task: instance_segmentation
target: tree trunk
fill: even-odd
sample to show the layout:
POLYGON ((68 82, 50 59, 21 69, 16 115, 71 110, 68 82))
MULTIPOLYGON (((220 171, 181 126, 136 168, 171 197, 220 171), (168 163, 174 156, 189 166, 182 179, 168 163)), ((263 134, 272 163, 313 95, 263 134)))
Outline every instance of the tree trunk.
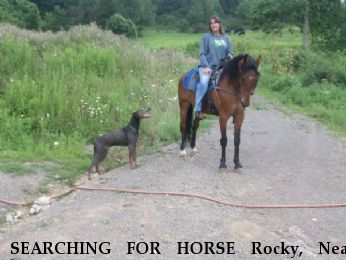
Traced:
POLYGON ((309 5, 308 3, 305 7, 304 21, 303 30, 303 48, 306 49, 308 48, 309 44, 309 8, 310 10, 309 5))

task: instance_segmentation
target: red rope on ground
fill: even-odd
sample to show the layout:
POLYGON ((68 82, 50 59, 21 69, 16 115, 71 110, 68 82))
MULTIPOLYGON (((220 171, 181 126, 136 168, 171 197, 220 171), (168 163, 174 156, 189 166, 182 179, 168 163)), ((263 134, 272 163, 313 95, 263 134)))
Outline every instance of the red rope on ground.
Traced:
MULTIPOLYGON (((138 190, 124 189, 102 188, 96 188, 81 186, 76 186, 58 195, 51 197, 54 198, 59 197, 67 194, 71 192, 76 189, 80 190, 91 191, 101 191, 123 193, 137 194, 154 195, 165 195, 185 197, 195 198, 211 202, 222 205, 239 208, 257 209, 292 208, 337 208, 346 207, 346 203, 334 204, 328 204, 306 205, 298 204, 292 205, 288 204, 284 205, 264 205, 244 204, 240 204, 232 203, 208 196, 204 195, 190 193, 178 192, 162 192, 148 191, 138 190)), ((0 203, 3 203, 11 205, 22 206, 26 206, 31 203, 25 203, 9 201, 0 199, 0 203)))
POLYGON ((154 195, 165 195, 178 196, 195 198, 204 200, 212 202, 223 205, 240 208, 250 208, 254 209, 273 208, 335 208, 346 207, 346 203, 338 204, 331 204, 309 205, 263 205, 241 204, 237 204, 224 201, 208 196, 190 193, 176 192, 154 192, 138 190, 121 189, 101 188, 95 188, 80 186, 76 186, 76 189, 82 190, 95 191, 103 191, 123 193, 154 195))
POLYGON ((27 204, 28 203, 22 202, 15 202, 6 200, 0 199, 0 203, 11 205, 20 206, 26 206, 27 204))

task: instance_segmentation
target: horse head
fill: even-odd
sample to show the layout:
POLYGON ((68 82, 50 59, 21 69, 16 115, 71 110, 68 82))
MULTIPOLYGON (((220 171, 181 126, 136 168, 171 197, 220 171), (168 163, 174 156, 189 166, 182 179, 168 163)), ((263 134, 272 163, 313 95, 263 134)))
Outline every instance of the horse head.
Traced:
POLYGON ((260 74, 258 71, 258 67, 260 63, 260 55, 256 61, 248 54, 241 54, 231 59, 233 60, 228 61, 222 72, 220 76, 220 83, 224 77, 224 76, 228 76, 230 82, 230 86, 236 92, 240 99, 241 104, 245 107, 250 106, 250 96, 254 93, 260 74))
POLYGON ((240 57, 237 63, 237 78, 240 101, 244 108, 250 106, 250 98, 254 93, 260 74, 258 71, 258 69, 260 62, 260 55, 255 61, 250 55, 246 54, 240 57))

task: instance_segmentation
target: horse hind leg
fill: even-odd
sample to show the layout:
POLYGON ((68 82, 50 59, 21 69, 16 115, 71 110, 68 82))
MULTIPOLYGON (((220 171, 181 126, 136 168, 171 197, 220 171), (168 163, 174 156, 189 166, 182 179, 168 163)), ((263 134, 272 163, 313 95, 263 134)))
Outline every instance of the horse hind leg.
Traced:
POLYGON ((191 142, 191 135, 193 114, 193 107, 194 106, 190 105, 187 112, 186 123, 186 127, 187 141, 190 142, 191 142))
POLYGON ((186 144, 187 140, 190 140, 191 131, 192 111, 192 107, 190 104, 189 106, 185 108, 185 106, 181 104, 180 105, 180 130, 182 138, 181 140, 180 151, 180 157, 184 159, 185 159, 187 155, 186 152, 186 144))
POLYGON ((195 118, 192 130, 192 134, 190 143, 191 151, 194 154, 196 154, 198 151, 196 147, 196 141, 197 131, 199 127, 199 122, 201 121, 197 118, 195 118))

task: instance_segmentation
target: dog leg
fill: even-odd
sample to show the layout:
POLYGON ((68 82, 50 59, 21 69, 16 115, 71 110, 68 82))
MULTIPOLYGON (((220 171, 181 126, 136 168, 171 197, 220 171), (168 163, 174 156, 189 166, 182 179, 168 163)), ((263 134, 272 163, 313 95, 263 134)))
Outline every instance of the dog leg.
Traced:
POLYGON ((89 166, 88 177, 89 181, 91 178, 91 173, 94 166, 96 170, 96 171, 100 176, 102 173, 99 168, 100 163, 106 158, 108 151, 109 147, 102 147, 96 146, 94 150, 94 154, 93 161, 90 167, 89 166))
POLYGON ((136 169, 137 167, 136 156, 136 152, 135 145, 130 145, 128 146, 129 150, 129 165, 131 169, 136 169))
POLYGON ((91 180, 91 173, 94 166, 94 161, 89 168, 88 171, 88 180, 91 180))
POLYGON ((94 154, 92 162, 89 168, 88 169, 88 179, 91 180, 91 176, 94 166, 95 168, 96 162, 96 158, 95 154, 94 154))

